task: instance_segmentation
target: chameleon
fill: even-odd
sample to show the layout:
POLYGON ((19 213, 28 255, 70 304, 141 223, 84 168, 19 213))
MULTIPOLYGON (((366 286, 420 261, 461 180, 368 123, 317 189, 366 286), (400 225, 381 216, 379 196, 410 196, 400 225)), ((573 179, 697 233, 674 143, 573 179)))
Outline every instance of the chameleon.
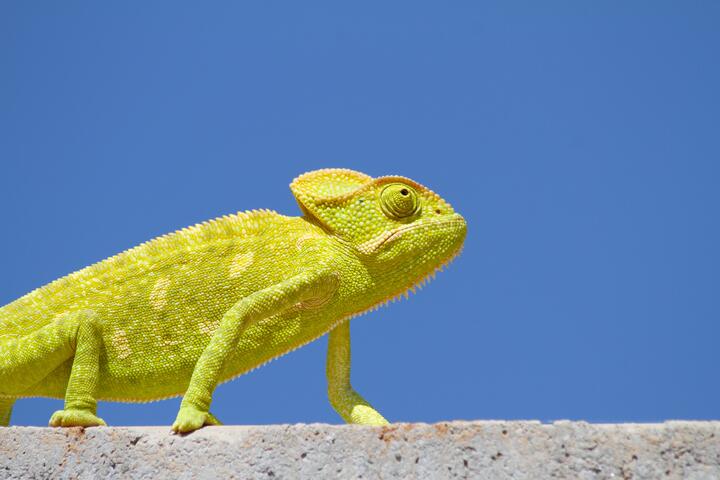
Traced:
POLYGON ((460 253, 466 236, 466 221, 443 198, 419 183, 402 176, 373 177, 350 169, 335 168, 310 171, 295 178, 289 185, 303 215, 289 217, 270 210, 253 210, 227 215, 163 235, 53 281, 0 308, 0 425, 8 426, 14 402, 19 398, 44 397, 64 399, 63 409, 53 413, 48 425, 58 427, 89 427, 106 425, 97 414, 97 401, 145 402, 183 396, 172 431, 185 434, 207 425, 221 424, 209 410, 215 386, 255 369, 269 361, 328 334, 326 370, 329 403, 346 423, 384 426, 389 422, 350 385, 350 320, 420 287, 460 253))

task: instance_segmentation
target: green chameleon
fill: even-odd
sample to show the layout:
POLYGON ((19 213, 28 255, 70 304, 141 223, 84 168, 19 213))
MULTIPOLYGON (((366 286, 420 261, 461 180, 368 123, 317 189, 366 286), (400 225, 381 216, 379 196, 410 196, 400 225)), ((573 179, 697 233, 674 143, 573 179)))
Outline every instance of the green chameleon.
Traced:
POLYGON ((350 332, 348 320, 420 285, 460 252, 466 233, 466 222, 442 198, 418 183, 400 176, 372 177, 348 169, 324 169, 302 174, 289 185, 304 215, 292 218, 265 209, 228 215, 161 236, 38 288, 0 309, 0 425, 8 425, 14 400, 26 397, 64 398, 64 408, 51 415, 50 426, 94 426, 106 424, 96 414, 97 400, 143 402, 184 395, 172 429, 176 432, 189 432, 219 422, 209 411, 212 394, 216 386, 329 333, 326 373, 330 403, 346 422, 381 426, 388 422, 350 386, 350 332))

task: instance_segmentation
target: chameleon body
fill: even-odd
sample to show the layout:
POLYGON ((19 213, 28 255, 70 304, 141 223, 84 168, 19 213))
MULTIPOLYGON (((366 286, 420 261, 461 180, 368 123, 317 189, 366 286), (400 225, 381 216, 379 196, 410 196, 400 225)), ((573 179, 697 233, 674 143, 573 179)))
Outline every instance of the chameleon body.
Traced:
POLYGON ((65 399, 64 409, 51 415, 51 426, 84 426, 105 425, 96 414, 97 400, 143 402, 184 395, 173 430, 184 433, 219 421, 208 411, 215 386, 329 333, 327 365, 328 393, 332 405, 346 422, 379 425, 388 422, 350 386, 350 319, 414 288, 458 254, 465 238, 466 222, 439 196, 411 179, 395 176, 374 178, 346 169, 323 169, 300 175, 290 185, 304 215, 295 218, 264 210, 229 215, 164 235, 59 279, 33 291, 0 309, 0 424, 8 425, 13 403, 17 398, 42 396, 65 399))

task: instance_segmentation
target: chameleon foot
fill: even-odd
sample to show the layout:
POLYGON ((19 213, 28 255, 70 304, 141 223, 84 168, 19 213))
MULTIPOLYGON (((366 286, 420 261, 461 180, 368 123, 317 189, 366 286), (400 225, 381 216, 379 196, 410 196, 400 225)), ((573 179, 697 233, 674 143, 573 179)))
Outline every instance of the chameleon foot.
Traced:
POLYGON ((179 411, 176 419, 172 426, 172 430, 177 433, 188 433, 198 429, 206 425, 221 425, 221 423, 214 415, 209 412, 204 412, 192 406, 182 406, 179 411))
POLYGON ((84 427, 99 426, 106 426, 105 422, 90 411, 77 409, 57 410, 50 418, 49 425, 53 427, 71 427, 80 426, 84 427))

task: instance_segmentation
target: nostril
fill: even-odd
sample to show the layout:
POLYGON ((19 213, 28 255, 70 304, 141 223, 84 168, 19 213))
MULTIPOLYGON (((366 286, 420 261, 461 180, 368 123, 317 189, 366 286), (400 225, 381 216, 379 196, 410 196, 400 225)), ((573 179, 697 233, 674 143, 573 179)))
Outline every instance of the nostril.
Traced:
POLYGON ((439 209, 435 209, 435 213, 437 214, 441 214, 443 212, 439 209))

